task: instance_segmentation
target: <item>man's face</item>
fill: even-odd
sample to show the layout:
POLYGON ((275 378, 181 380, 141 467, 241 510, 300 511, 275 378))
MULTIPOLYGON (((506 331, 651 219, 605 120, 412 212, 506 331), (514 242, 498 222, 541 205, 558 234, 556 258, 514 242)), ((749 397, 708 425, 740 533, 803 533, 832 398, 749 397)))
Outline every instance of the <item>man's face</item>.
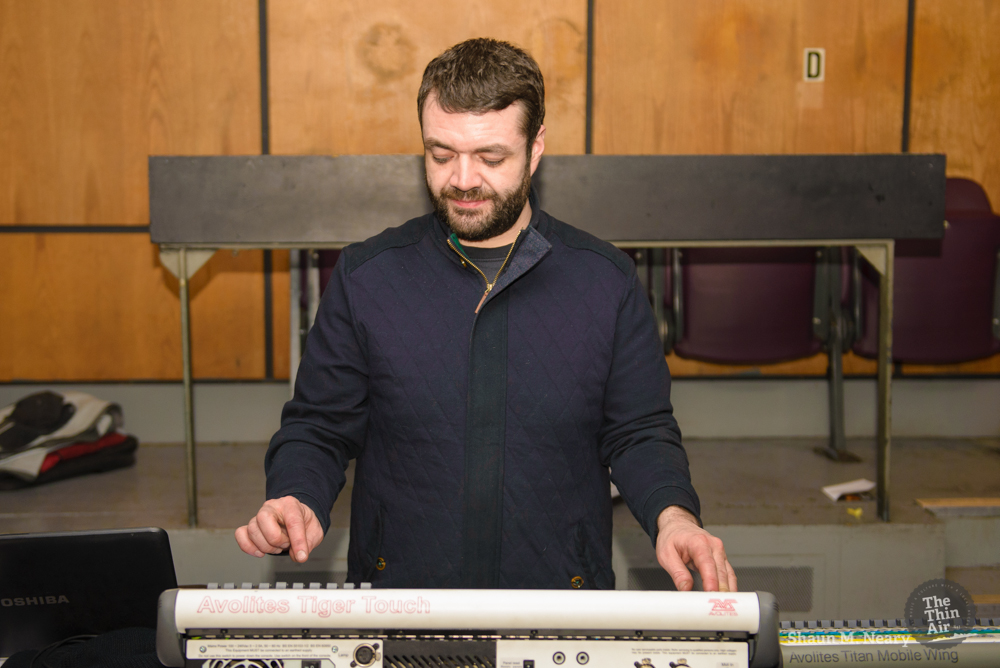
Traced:
POLYGON ((439 106, 433 92, 425 101, 423 113, 423 134, 428 191, 438 215, 463 241, 484 241, 501 235, 512 227, 525 209, 530 188, 530 178, 536 169, 544 147, 544 127, 532 143, 531 156, 529 160, 527 141, 521 129, 522 108, 518 102, 505 109, 478 114, 466 112, 448 113, 439 106))

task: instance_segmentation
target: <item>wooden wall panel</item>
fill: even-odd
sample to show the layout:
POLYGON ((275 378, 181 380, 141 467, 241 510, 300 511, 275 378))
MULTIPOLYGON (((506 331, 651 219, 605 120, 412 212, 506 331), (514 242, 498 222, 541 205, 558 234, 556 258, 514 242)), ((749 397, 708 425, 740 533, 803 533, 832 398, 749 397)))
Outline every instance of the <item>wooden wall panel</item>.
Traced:
MULTIPOLYGON (((982 184, 988 193, 994 210, 1000 210, 1000 41, 1000 3, 995 0, 921 0, 916 3, 917 13, 915 29, 910 149, 915 152, 942 152, 947 154, 947 171, 949 176, 970 178, 982 184)), ((906 365, 903 373, 1000 373, 1000 355, 985 360, 957 365, 928 366, 906 365)))
POLYGON ((917 4, 917 19, 915 29, 911 132, 911 150, 918 152, 943 152, 947 154, 948 175, 971 178, 984 185, 995 210, 1000 210, 1000 73, 1000 5, 996 0, 921 0, 917 4))
MULTIPOLYGON (((828 360, 826 353, 820 353, 808 358, 781 363, 760 365, 726 365, 681 358, 672 353, 666 357, 672 375, 676 377, 749 376, 826 376, 828 360)), ((956 364, 932 365, 902 364, 898 372, 903 376, 937 376, 946 375, 955 376, 1000 375, 1000 354, 986 359, 956 364)), ((844 377, 875 377, 878 368, 875 360, 861 357, 850 351, 844 354, 842 361, 844 377)))
POLYGON ((416 111, 416 97, 424 67, 431 59, 450 46, 471 37, 488 36, 508 40, 529 50, 538 60, 546 80, 547 149, 551 154, 584 152, 587 0, 484 0, 473 4, 456 0, 441 0, 429 5, 398 0, 374 3, 357 0, 270 0, 269 5, 272 152, 288 154, 421 153, 422 147, 416 111))
MULTIPOLYGON (((179 304, 176 279, 159 265, 157 248, 143 234, 4 234, 0 246, 0 285, 12 286, 0 303, 0 380, 80 380, 180 379, 181 375, 179 304)), ((235 256, 227 251, 217 253, 192 280, 192 332, 195 376, 202 378, 261 378, 264 370, 262 252, 244 251, 235 256)))
POLYGON ((152 154, 217 154, 260 153, 259 79, 256 1, 247 0, 80 0, 70 3, 55 0, 0 3, 0 170, 0 224, 148 224, 147 155, 152 154))
MULTIPOLYGON (((250 0, 80 0, 71 4, 54 0, 0 2, 0 225, 144 225, 148 223, 147 155, 154 154, 259 154, 260 125, 257 3, 250 0)), ((20 353, 0 360, 0 379, 75 380, 175 379, 181 376, 177 281, 159 266, 156 254, 146 235, 6 235, 0 236, 0 287, 4 293, 0 346, 20 353)), ((193 281, 192 325, 196 377, 259 378, 264 374, 263 279, 261 253, 218 254, 193 281)))
POLYGON ((901 135, 907 4, 905 0, 818 2, 807 0, 643 0, 626 2, 595 0, 594 143, 596 153, 664 153, 681 154, 869 152, 898 152, 901 135), (827 71, 823 83, 803 82, 803 48, 826 48, 827 71))
MULTIPOLYGON (((804 359, 772 364, 756 365, 728 365, 685 359, 672 353, 666 357, 672 375, 676 377, 743 376, 825 376, 828 368, 828 359, 826 353, 820 353, 804 359)), ((877 369, 875 361, 862 358, 849 351, 842 358, 844 376, 875 376, 877 369)))
POLYGON ((995 375, 1000 376, 1000 354, 985 359, 956 364, 938 365, 928 365, 906 364, 902 365, 902 375, 995 375))
MULTIPOLYGON (((257 250, 235 252, 221 249, 191 280, 191 326, 194 375, 203 378, 256 379, 265 377, 265 341, 263 251, 257 250)), ((179 301, 176 279, 167 274, 165 281, 171 290, 170 304, 178 312, 178 351, 179 347, 179 301)), ((175 377, 181 378, 179 366, 175 377)))

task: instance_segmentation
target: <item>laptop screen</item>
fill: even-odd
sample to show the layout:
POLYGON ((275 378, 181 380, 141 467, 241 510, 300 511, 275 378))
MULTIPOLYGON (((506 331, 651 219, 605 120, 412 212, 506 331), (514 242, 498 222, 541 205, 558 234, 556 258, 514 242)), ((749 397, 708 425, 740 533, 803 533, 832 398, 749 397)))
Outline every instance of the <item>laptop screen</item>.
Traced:
POLYGON ((177 585, 168 536, 161 528, 0 535, 0 657, 6 657, 25 649, 39 649, 73 635, 96 634, 127 627, 156 627, 157 600, 161 592, 177 585))

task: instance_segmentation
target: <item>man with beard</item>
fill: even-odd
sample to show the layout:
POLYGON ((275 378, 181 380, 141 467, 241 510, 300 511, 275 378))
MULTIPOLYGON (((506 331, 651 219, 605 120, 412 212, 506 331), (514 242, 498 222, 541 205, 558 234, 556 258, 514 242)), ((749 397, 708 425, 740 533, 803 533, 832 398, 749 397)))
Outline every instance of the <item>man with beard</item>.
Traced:
POLYGON ((475 38, 451 48, 427 65, 418 97, 428 191, 436 211, 345 249, 326 290, 298 373, 294 397, 286 405, 265 459, 268 502, 235 536, 243 551, 260 557, 288 550, 298 563, 322 540, 350 458, 357 460, 352 498, 348 580, 386 587, 612 588, 610 478, 653 540, 659 560, 681 591, 693 587, 689 566, 698 569, 707 590, 736 590, 736 580, 720 541, 700 528, 699 506, 669 399, 669 376, 650 307, 630 259, 618 249, 539 211, 530 182, 544 150, 544 85, 537 63, 524 51, 497 40, 475 38))

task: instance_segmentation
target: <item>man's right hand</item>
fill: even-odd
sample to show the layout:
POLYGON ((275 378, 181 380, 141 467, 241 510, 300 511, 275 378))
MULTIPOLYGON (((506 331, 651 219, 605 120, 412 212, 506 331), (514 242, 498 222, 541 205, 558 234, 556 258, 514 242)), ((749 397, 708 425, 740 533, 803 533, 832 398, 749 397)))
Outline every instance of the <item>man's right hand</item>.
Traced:
POLYGON ((305 562, 311 552, 324 538, 323 530, 313 511, 308 506, 291 496, 266 501, 256 516, 250 519, 247 525, 239 527, 235 533, 236 540, 243 551, 253 556, 262 557, 266 554, 278 554, 287 549, 292 559, 300 563, 305 562))

